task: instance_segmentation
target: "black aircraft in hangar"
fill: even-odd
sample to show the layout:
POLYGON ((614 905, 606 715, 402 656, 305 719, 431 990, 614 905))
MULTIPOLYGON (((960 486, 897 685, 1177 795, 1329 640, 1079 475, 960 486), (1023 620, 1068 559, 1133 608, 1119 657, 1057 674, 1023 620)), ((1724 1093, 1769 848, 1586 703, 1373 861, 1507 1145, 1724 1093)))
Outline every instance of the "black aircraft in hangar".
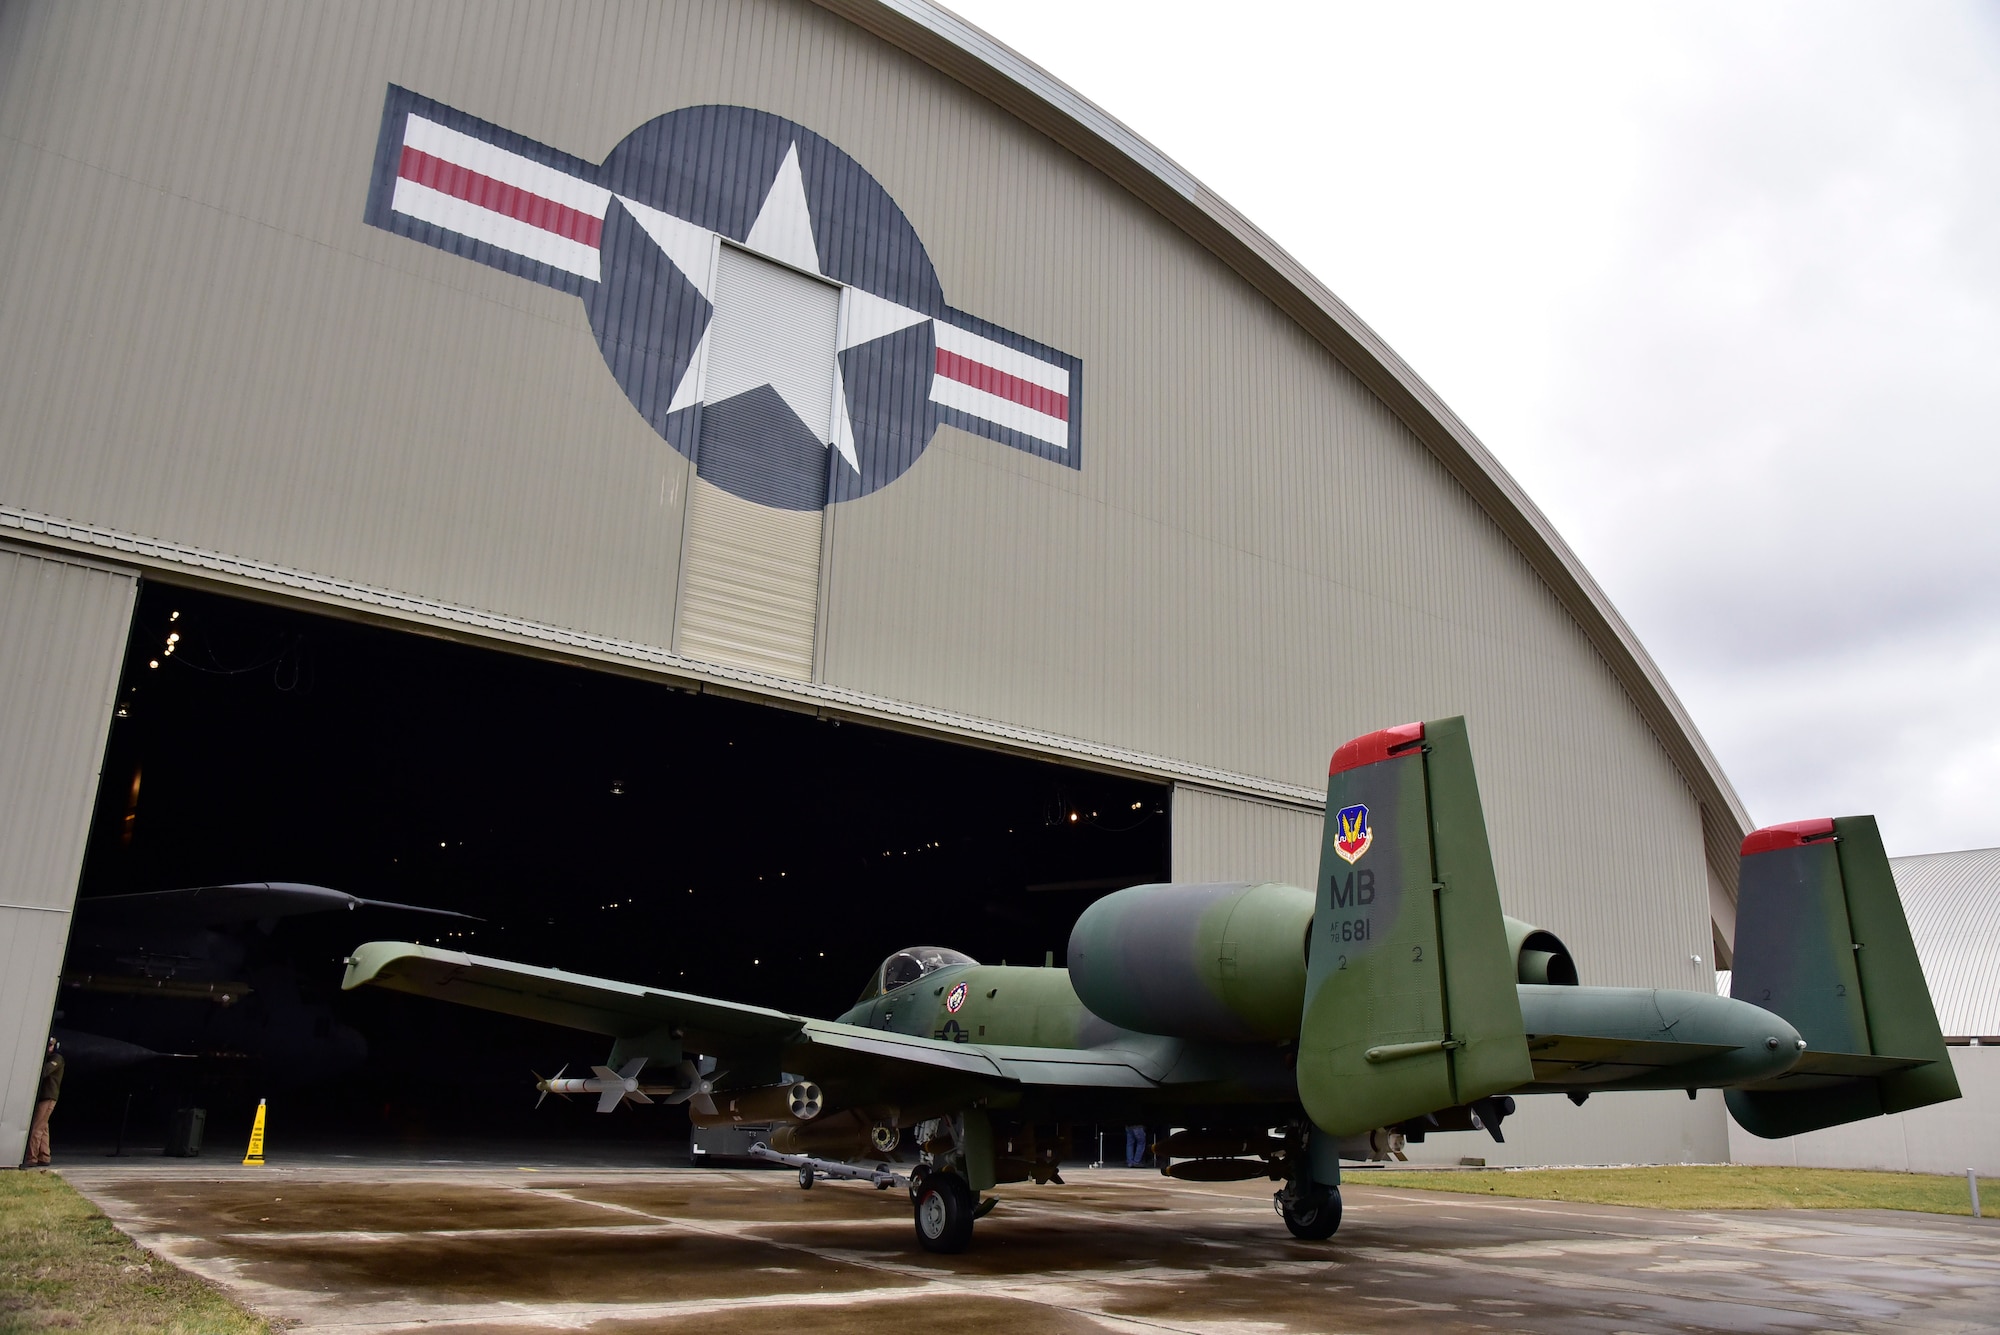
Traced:
POLYGON ((61 1043, 71 1071, 89 1076, 163 1060, 220 1064, 252 1071, 273 1084, 290 1085, 338 1076, 360 1067, 368 1052, 364 1036, 336 1019, 329 1005, 302 997, 295 965, 281 953, 264 948, 280 920, 315 914, 387 910, 476 922, 467 914, 365 898, 322 886, 282 882, 252 882, 79 899, 61 979, 53 1034, 61 1043))

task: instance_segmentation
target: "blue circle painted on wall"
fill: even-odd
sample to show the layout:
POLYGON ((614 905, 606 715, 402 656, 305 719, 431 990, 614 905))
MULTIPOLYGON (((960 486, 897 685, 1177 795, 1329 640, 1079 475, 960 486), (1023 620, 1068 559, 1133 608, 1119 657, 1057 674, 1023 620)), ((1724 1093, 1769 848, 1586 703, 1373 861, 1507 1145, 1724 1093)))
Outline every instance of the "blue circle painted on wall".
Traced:
POLYGON ((633 131, 599 164, 591 164, 399 88, 389 88, 366 216, 369 223, 581 297, 608 369, 642 418, 714 484, 757 504, 802 511, 871 494, 909 470, 942 422, 1068 466, 1080 467, 1081 362, 1076 358, 948 306, 928 253, 906 215, 874 177, 835 144, 793 121, 743 106, 699 106, 664 114, 633 131))

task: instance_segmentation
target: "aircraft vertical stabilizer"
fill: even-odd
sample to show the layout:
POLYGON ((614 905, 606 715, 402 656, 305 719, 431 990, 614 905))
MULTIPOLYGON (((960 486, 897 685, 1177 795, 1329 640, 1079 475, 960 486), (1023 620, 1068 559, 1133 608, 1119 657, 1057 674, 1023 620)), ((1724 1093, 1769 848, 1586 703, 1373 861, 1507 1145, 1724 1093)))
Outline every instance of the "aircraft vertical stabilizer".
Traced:
POLYGON ((1533 1078, 1516 987, 1516 962, 1508 945, 1464 720, 1454 718, 1384 730, 1342 745, 1332 762, 1297 1068, 1300 1097, 1313 1123, 1332 1136, 1356 1134, 1521 1086, 1533 1078))
POLYGON ((1741 1127, 1763 1138, 1778 1138, 1958 1098, 1960 1093, 1874 817, 1870 815, 1789 823, 1753 831, 1742 845, 1732 996, 1775 1012, 1795 1026, 1807 1045, 1797 1065, 1776 1080, 1726 1092, 1726 1104, 1741 1127))

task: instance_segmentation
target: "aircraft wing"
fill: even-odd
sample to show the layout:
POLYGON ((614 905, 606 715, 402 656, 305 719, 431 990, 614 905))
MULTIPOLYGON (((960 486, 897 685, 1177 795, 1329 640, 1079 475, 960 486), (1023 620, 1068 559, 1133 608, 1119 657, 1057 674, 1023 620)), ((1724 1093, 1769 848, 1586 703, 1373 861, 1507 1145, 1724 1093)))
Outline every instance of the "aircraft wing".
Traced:
POLYGON ((381 908, 479 922, 471 915, 427 907, 368 899, 325 887, 299 883, 261 882, 200 887, 79 899, 74 910, 81 923, 90 928, 128 927, 133 928, 191 927, 245 922, 359 908, 381 908))
POLYGON ((374 985, 618 1038, 635 1039, 664 1030, 677 1033, 686 1050, 731 1059, 772 1053, 786 1070, 872 1098, 915 1102, 930 1096, 1036 1086, 1136 1089, 1154 1087, 1166 1078, 1162 1054, 1116 1049, 1049 1050, 960 1043, 802 1017, 764 1008, 400 942, 370 942, 356 949, 348 963, 342 989, 374 985))

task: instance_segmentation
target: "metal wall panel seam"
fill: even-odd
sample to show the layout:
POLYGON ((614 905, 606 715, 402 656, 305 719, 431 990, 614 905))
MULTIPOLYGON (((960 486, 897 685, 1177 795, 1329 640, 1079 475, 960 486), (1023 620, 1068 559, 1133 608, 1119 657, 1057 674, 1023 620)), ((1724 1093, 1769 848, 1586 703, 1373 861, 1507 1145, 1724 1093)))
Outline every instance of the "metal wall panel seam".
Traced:
POLYGON ((1316 336, 1401 418, 1506 533, 1579 622, 1677 765, 1747 832, 1749 817, 1718 763, 1646 650, 1552 525, 1496 459, 1417 374, 1350 309, 1256 227, 1138 136, 1045 72, 962 20, 922 0, 812 0, 980 93, 1091 164, 1190 233, 1316 336))
POLYGON ((126 553, 170 573, 225 575, 248 585, 320 595, 322 600, 390 610, 431 619, 443 626, 467 626, 523 641, 564 647, 612 660, 660 668, 693 680, 738 685, 805 702, 841 706, 865 717, 929 724, 962 736, 1009 742, 1053 755, 1098 762, 1135 775, 1171 779, 1186 777, 1223 792, 1237 792, 1310 809, 1324 809, 1324 795, 1317 790, 999 722, 903 702, 846 688, 779 677, 686 658, 656 646, 585 633, 385 589, 79 523, 0 505, 0 528, 53 540, 126 553))

